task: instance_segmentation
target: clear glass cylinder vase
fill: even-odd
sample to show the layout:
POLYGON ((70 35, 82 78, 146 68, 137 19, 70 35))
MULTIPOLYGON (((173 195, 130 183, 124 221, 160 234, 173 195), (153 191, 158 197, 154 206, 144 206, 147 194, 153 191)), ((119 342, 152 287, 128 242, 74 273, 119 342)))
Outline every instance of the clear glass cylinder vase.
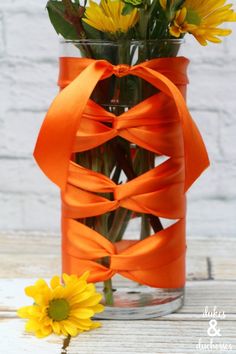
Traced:
MULTIPOLYGON (((176 311, 184 304, 184 284, 177 288, 155 287, 132 280, 118 272, 111 277, 101 282, 96 282, 97 289, 103 293, 103 302, 105 306, 105 311, 98 315, 97 318, 116 319, 142 319, 160 316, 176 311)), ((103 175, 116 185, 121 186, 139 177, 163 163, 168 158, 145 148, 128 140, 124 136, 118 134, 100 145, 88 150, 73 153, 73 161, 80 166, 103 175)), ((142 41, 129 41, 111 42, 91 40, 69 41, 62 40, 60 44, 60 58, 90 58, 98 60, 106 60, 115 65, 124 65, 133 66, 152 59, 177 56, 183 40, 174 40, 142 41)), ((126 207, 124 203, 113 210, 100 215, 95 215, 88 217, 75 218, 75 221, 83 224, 101 235, 114 245, 117 252, 127 248, 158 233, 176 222, 176 220, 160 217, 147 212, 139 212, 126 207)), ((128 111, 150 97, 159 93, 158 89, 137 76, 129 75, 122 77, 113 75, 109 77, 99 81, 92 93, 91 98, 94 102, 116 117, 118 123, 121 116, 128 111)), ((110 265, 110 257, 99 257, 96 261, 109 269, 110 265)), ((114 194, 109 191, 105 193, 97 192, 99 196, 111 201, 115 200, 114 194)), ((113 123, 109 120, 98 122, 108 129, 114 127, 113 123)), ((65 255, 62 249, 62 257, 70 257, 65 255)), ((61 67, 59 81, 63 71, 61 67)), ((63 270, 69 272, 63 265, 63 270)))

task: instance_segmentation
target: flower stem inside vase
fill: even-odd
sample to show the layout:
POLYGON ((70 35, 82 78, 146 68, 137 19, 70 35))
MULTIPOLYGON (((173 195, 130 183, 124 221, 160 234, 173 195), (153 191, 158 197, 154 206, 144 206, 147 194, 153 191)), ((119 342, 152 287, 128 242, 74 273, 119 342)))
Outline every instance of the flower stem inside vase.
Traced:
POLYGON ((106 306, 113 306, 114 304, 113 292, 112 287, 112 281, 113 280, 109 279, 105 281, 104 282, 104 290, 103 288, 105 301, 106 306))
MULTIPOLYGON (((76 162, 80 165, 93 171, 104 175, 117 185, 126 183, 155 168, 158 156, 155 152, 150 151, 127 140, 118 134, 117 136, 97 147, 87 151, 76 153, 76 162)), ((121 245, 122 249, 129 247, 130 224, 133 219, 140 220, 140 226, 136 241, 145 239, 151 235, 163 229, 162 224, 158 216, 146 213, 138 213, 120 206, 118 208, 107 213, 79 220, 89 227, 93 229, 106 238, 118 249, 121 245)), ((91 99, 115 116, 115 120, 118 122, 123 113, 153 95, 158 94, 158 90, 151 85, 140 78, 129 75, 122 77, 112 76, 100 81, 93 92, 91 99)), ((161 43, 158 47, 148 43, 142 43, 141 46, 134 45, 131 49, 128 44, 125 42, 117 45, 113 48, 107 46, 92 45, 91 50, 99 58, 103 58, 111 61, 113 65, 125 64, 130 65, 134 65, 149 59, 162 56, 165 51, 170 56, 168 51, 169 47, 165 42, 161 43)), ((103 282, 103 286, 104 304, 110 307, 117 306, 116 301, 116 294, 119 288, 116 284, 116 280, 113 277, 103 282)), ((116 200, 113 192, 100 193, 99 191, 98 195, 112 201, 116 200)), ((110 265, 110 261, 109 256, 96 261, 109 269, 110 265)), ((99 123, 113 129, 113 119, 99 122, 99 123)))

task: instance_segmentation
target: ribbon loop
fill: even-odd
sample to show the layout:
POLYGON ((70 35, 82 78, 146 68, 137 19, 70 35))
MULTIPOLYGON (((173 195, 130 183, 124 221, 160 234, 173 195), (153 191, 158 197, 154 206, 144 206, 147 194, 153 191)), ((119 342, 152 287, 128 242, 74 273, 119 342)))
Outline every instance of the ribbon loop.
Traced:
POLYGON ((185 192, 209 164, 207 153, 201 136, 188 111, 184 98, 187 81, 186 71, 188 60, 182 57, 155 59, 133 66, 122 64, 115 66, 104 60, 69 58, 61 58, 61 75, 59 80, 62 90, 51 105, 41 128, 34 154, 36 160, 41 168, 50 179, 60 187, 62 194, 63 272, 81 274, 86 270, 90 271, 90 281, 102 281, 108 279, 117 273, 134 281, 154 287, 173 288, 183 287, 185 280, 185 225, 186 203, 185 192), (125 183, 117 185, 109 178, 101 174, 83 167, 71 161, 71 154, 88 150, 103 144, 118 136, 158 155, 169 156, 167 160, 151 170, 125 183), (117 210, 120 207, 142 214, 146 214, 176 220, 171 226, 138 242, 123 240, 119 243, 113 244, 103 235, 81 223, 81 219, 100 215, 117 210), (158 89, 158 93, 150 97, 118 116, 108 112, 89 98, 99 81, 114 75, 119 78, 128 75, 133 75, 145 80, 158 89), (104 257, 110 257, 110 267, 99 264, 97 260, 104 257), (114 200, 108 199, 100 194, 113 192, 114 200))

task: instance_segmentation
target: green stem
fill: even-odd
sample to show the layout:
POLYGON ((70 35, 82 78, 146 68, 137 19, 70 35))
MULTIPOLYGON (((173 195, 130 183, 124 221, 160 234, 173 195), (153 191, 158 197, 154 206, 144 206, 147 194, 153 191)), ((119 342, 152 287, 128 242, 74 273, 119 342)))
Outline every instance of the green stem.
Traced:
POLYGON ((104 289, 103 289, 105 301, 105 305, 109 306, 113 306, 114 304, 114 300, 112 286, 112 279, 107 279, 109 280, 104 281, 104 289))
POLYGON ((149 236, 150 236, 151 229, 150 226, 150 220, 148 215, 146 214, 142 214, 141 219, 141 226, 140 239, 142 240, 148 237, 149 236))
POLYGON ((113 221, 112 226, 109 231, 108 237, 111 242, 115 242, 120 241, 123 235, 121 231, 124 233, 128 223, 129 218, 130 220, 131 211, 127 210, 129 209, 119 208, 115 213, 115 215, 113 221), (128 221, 127 219, 128 217, 128 221))

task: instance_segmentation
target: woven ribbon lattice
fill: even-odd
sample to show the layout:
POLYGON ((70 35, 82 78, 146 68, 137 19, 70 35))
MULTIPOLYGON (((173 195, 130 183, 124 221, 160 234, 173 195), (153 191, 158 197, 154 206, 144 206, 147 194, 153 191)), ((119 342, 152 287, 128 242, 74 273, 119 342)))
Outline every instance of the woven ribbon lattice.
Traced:
POLYGON ((90 270, 90 281, 103 281, 118 273, 132 280, 155 287, 174 288, 183 286, 185 281, 185 215, 186 211, 185 192, 209 164, 207 153, 200 134, 187 109, 184 97, 187 82, 186 69, 188 61, 185 57, 156 59, 131 67, 124 65, 113 66, 108 61, 100 60, 69 58, 60 58, 61 67, 59 85, 63 89, 54 100, 46 116, 39 135, 34 155, 40 167, 50 179, 60 187, 62 194, 63 270, 68 273, 81 274, 86 270, 90 270), (124 184, 117 185, 108 177, 78 165, 71 160, 72 152, 79 152, 94 148, 119 135, 129 141, 155 153, 170 157, 165 162, 140 176, 124 184), (173 225, 145 239, 127 247, 118 247, 118 244, 113 244, 102 235, 73 219, 95 216, 115 210, 121 206, 134 211, 177 220, 173 225), (145 80, 161 91, 140 103, 118 117, 108 112, 89 98, 98 81, 113 76, 135 75, 145 80), (96 262, 97 258, 110 257, 110 264, 109 268, 96 262), (96 193, 113 193, 114 200, 109 200, 96 193))

